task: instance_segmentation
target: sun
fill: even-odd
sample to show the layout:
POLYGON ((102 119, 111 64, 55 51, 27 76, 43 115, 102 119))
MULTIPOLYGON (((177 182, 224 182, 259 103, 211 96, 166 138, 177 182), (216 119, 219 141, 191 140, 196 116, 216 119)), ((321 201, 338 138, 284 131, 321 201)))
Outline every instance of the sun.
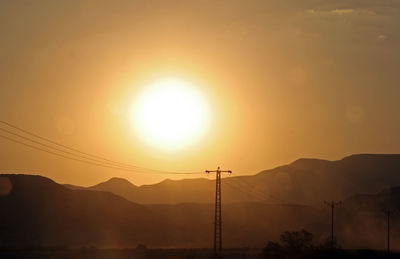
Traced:
POLYGON ((210 125, 211 115, 209 106, 205 97, 200 90, 190 83, 176 78, 165 78, 149 85, 142 90, 135 99, 132 106, 131 117, 131 123, 137 136, 142 140, 151 146, 166 150, 180 149, 190 145, 200 140, 202 136, 206 133, 210 125))

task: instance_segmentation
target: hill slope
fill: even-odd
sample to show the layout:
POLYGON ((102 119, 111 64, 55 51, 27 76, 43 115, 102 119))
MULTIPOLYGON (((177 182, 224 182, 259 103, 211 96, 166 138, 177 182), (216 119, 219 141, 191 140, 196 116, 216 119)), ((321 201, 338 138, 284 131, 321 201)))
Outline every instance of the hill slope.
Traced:
MULTIPOLYGON (((324 200, 339 199, 344 199, 354 194, 361 193, 375 193, 389 187, 400 185, 400 155, 384 155, 365 154, 349 156, 337 161, 332 161, 313 159, 300 159, 290 164, 264 171, 252 176, 231 176, 223 179, 223 201, 228 203, 237 202, 255 202, 313 204, 318 203, 324 200)), ((167 180, 156 184, 137 187, 125 180, 115 179, 87 188, 89 190, 98 190, 111 192, 126 198, 131 201, 144 204, 153 203, 173 204, 187 202, 207 203, 213 201, 215 190, 215 181, 210 179, 167 180)))
MULTIPOLYGON (((136 204, 108 192, 80 190, 71 190, 44 177, 29 175, 0 175, 0 183, 9 182, 12 188, 4 188, 5 184, 0 184, 0 209, 0 247, 14 248, 59 246, 68 247, 93 246, 102 247, 133 247, 140 243, 144 243, 151 247, 212 247, 214 205, 210 204, 149 205, 145 206, 136 204)), ((224 204, 225 246, 235 247, 246 246, 263 246, 266 240, 276 237, 286 227, 294 226, 298 228, 309 225, 308 220, 316 209, 304 206, 292 206, 270 205, 260 203, 224 204), (281 215, 295 215, 299 219, 295 222, 292 216, 280 221, 281 215)))
POLYGON ((0 196, 0 205, 1 209, 0 218, 0 244, 4 246, 12 245, 29 246, 54 246, 58 245, 77 246, 92 244, 100 245, 125 246, 131 244, 150 241, 155 244, 163 238, 162 233, 157 232, 157 228, 161 228, 166 223, 161 217, 144 206, 133 203, 111 193, 80 190, 70 190, 45 177, 28 175, 1 175, 0 177, 10 182, 12 187, 11 191, 7 194, 0 196))
MULTIPOLYGON (((151 247, 208 247, 212 246, 214 207, 212 203, 206 204, 189 203, 174 205, 138 205, 108 192, 94 191, 70 190, 44 177, 23 175, 0 175, 0 247, 64 246, 131 247, 143 242, 151 247)), ((285 205, 252 202, 223 203, 223 227, 224 247, 263 247, 268 240, 278 240, 282 231, 294 231, 304 228, 312 232, 317 243, 329 237, 330 231, 330 210, 321 206, 285 205)), ((400 208, 400 188, 393 188, 374 195, 357 195, 345 200, 342 207, 338 207, 335 213, 335 231, 339 244, 347 248, 370 248, 385 249, 386 218, 381 209, 388 204, 396 208, 400 208), (360 197, 368 197, 368 203, 360 197)), ((400 223, 395 218, 392 223, 393 231, 392 237, 394 250, 400 248, 400 223)))

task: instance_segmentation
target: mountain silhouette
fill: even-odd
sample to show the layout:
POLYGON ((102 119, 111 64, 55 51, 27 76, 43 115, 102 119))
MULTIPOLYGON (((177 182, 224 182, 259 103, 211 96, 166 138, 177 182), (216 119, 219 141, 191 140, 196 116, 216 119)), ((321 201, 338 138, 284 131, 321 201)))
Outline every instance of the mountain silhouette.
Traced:
MULTIPOLYGON (((189 203, 174 205, 140 205, 126 200, 109 192, 81 190, 71 190, 45 177, 29 175, 0 175, 0 182, 6 179, 11 183, 12 187, 11 191, 0 196, 0 206, 2 210, 0 217, 0 248, 53 247, 80 247, 85 246, 108 247, 135 247, 139 244, 145 244, 151 247, 212 247, 214 206, 212 203, 202 204, 189 203)), ((315 213, 315 209, 307 206, 294 206, 270 205, 263 203, 236 203, 223 205, 224 214, 224 233, 227 233, 223 243, 228 247, 255 246, 262 247, 265 241, 276 236, 287 226, 298 227, 305 225, 309 226, 309 216, 315 213), (297 221, 293 221, 293 216, 281 221, 281 215, 296 215, 297 221)))
POLYGON ((367 210, 384 211, 388 209, 395 210, 400 208, 400 186, 396 186, 398 187, 393 187, 382 191, 375 194, 357 194, 350 197, 343 202, 348 206, 361 210, 367 210))
MULTIPOLYGON (((145 244, 151 247, 171 248, 176 247, 212 247, 214 208, 213 200, 208 203, 156 204, 139 205, 109 192, 84 190, 71 190, 45 177, 28 175, 0 175, 0 248, 52 247, 56 246, 71 247, 135 247, 139 244, 145 244)), ((224 247, 263 247, 268 240, 278 240, 280 233, 287 230, 292 231, 304 228, 313 233, 316 241, 323 242, 330 235, 330 209, 322 206, 322 199, 318 205, 312 206, 289 204, 272 204, 258 202, 223 203, 222 207, 224 247)), ((370 248, 383 249, 385 245, 386 218, 382 210, 388 204, 395 208, 400 208, 400 187, 395 187, 372 194, 358 194, 347 198, 335 212, 335 230, 340 244, 348 248, 370 248)), ((400 249, 400 236, 393 234, 393 249, 400 249)), ((392 223, 393 233, 400 233, 400 221, 395 219, 392 223)), ((125 182, 115 178, 112 182, 125 182)))
MULTIPOLYGON (((343 199, 358 193, 375 193, 390 187, 400 185, 400 154, 360 154, 349 156, 337 161, 331 161, 316 159, 300 159, 290 164, 263 171, 255 175, 247 176, 230 176, 222 179, 223 202, 227 203, 242 202, 257 202, 306 204, 310 205, 318 203, 322 200, 343 199)), ((103 183, 87 188, 75 186, 68 186, 68 188, 107 191, 121 196, 131 201, 143 204, 151 203, 155 204, 200 203, 207 203, 214 200, 215 180, 209 179, 203 179, 165 180, 159 183, 150 185, 136 186, 125 180, 113 178, 103 183)))
MULTIPOLYGON (((204 204, 153 205, 139 205, 109 192, 80 190, 72 190, 49 179, 41 176, 27 175, 13 175, 5 174, 0 176, 0 182, 9 182, 12 188, 7 188, 8 192, 1 192, 0 205, 2 212, 0 216, 0 248, 53 247, 80 247, 85 246, 108 247, 135 247, 139 244, 145 244, 151 247, 211 247, 214 206, 212 203, 204 204)), ((259 203, 243 203, 224 206, 227 238, 225 240, 226 245, 232 247, 247 245, 254 245, 263 246, 265 240, 279 234, 281 230, 282 225, 276 223, 283 214, 295 215, 294 210, 299 220, 291 225, 304 225, 312 208, 304 206, 291 206, 271 205, 259 203), (250 218, 253 222, 244 231, 242 228, 250 218), (261 226, 254 223, 268 220, 261 226)))
POLYGON ((99 192, 83 190, 71 190, 44 177, 29 175, 0 175, 0 178, 5 179, 11 183, 12 189, 8 194, 0 196, 0 205, 2 213, 0 213, 0 245, 5 246, 56 246, 61 245, 66 246, 99 245, 124 246, 134 243, 150 241, 154 244, 163 239, 162 234, 156 230, 166 224, 161 217, 144 206, 130 202, 109 192, 99 192))

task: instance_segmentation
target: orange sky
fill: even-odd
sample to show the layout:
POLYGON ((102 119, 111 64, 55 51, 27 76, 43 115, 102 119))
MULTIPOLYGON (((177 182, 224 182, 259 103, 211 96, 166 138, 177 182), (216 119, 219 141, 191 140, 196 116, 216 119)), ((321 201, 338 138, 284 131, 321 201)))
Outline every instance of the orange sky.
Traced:
MULTIPOLYGON (((354 153, 400 153, 400 131, 398 74, 400 65, 400 30, 400 2, 392 0, 374 1, 327 1, 323 0, 283 1, 175 1, 0 1, 0 118, 33 132, 84 151, 140 166, 170 171, 202 171, 220 166, 233 170, 235 174, 250 174, 304 157, 335 159, 354 153), (207 97, 212 106, 214 119, 211 132, 196 145, 176 152, 160 152, 139 141, 129 124, 129 108, 137 93, 149 82, 171 75, 193 82, 207 97)), ((66 160, 0 139, 0 171, 6 173, 35 173, 44 175, 62 183, 90 185, 114 176, 124 177, 136 184, 154 183, 165 178, 178 178, 182 176, 146 175, 112 170, 66 160)))

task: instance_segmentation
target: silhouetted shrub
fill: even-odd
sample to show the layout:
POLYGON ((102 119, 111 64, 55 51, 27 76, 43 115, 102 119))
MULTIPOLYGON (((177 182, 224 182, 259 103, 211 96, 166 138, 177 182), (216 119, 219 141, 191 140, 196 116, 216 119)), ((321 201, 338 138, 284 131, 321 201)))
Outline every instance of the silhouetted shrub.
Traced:
POLYGON ((283 250, 280 244, 276 242, 269 241, 267 245, 265 246, 264 251, 264 256, 268 258, 282 258, 283 256, 283 250))
POLYGON ((313 249, 313 245, 312 241, 313 237, 311 233, 303 229, 302 230, 293 232, 290 232, 286 231, 281 234, 280 238, 283 248, 291 252, 297 253, 300 252, 304 252, 304 251, 313 249))
POLYGON ((281 234, 280 239, 280 243, 270 241, 264 248, 264 258, 285 258, 289 257, 294 258, 300 258, 304 256, 312 254, 314 250, 312 233, 311 233, 303 229, 302 230, 293 232, 286 231, 281 234))
MULTIPOLYGON (((326 240, 322 243, 314 247, 313 240, 313 234, 303 229, 299 231, 290 232, 288 231, 283 232, 280 236, 280 242, 269 241, 264 248, 263 252, 264 258, 284 259, 289 258, 353 258, 353 256, 359 256, 361 252, 355 251, 350 251, 350 252, 340 249, 340 248, 335 241, 332 246, 331 239, 326 240)), ((366 255, 372 255, 374 253, 371 251, 367 251, 366 255)), ((362 257, 354 257, 357 258, 365 258, 361 256, 362 257)), ((373 257, 367 257, 370 258, 375 258, 373 257)))

